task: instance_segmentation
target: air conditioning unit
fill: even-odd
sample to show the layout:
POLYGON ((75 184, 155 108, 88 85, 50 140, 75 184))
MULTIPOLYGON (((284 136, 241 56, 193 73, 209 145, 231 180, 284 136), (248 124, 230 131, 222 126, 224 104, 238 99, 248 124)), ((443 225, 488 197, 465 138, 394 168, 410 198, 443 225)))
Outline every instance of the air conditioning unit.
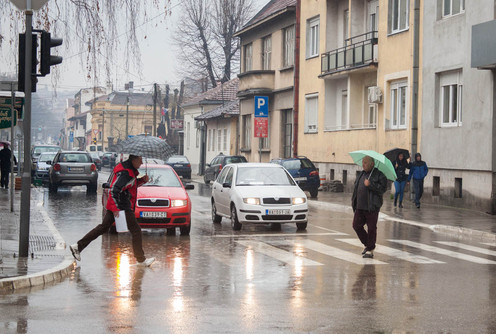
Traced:
POLYGON ((370 86, 372 87, 368 87, 368 103, 382 103, 382 93, 380 87, 376 86, 370 86))

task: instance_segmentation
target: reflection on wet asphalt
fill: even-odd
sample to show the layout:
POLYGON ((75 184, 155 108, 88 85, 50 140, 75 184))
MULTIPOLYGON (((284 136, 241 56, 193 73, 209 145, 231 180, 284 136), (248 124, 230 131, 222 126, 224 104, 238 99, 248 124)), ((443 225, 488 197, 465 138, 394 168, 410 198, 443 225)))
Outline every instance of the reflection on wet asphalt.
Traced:
MULTIPOLYGON (((143 268, 135 265, 129 234, 104 234, 82 252, 82 260, 69 279, 50 286, 2 296, 1 328, 7 333, 55 333, 64 327, 64 332, 83 333, 272 333, 276 332, 299 333, 383 333, 465 332, 496 333, 496 266, 478 264, 392 243, 388 239, 405 239, 432 245, 436 240, 451 240, 422 229, 394 223, 379 222, 378 243, 413 254, 425 256, 445 263, 418 264, 398 257, 376 253, 376 258, 384 264, 357 263, 351 258, 361 253, 361 247, 338 240, 356 238, 351 226, 351 214, 312 209, 307 232, 297 232, 295 226, 283 225, 279 231, 267 226, 244 226, 241 231, 232 231, 227 218, 220 224, 213 224, 210 217, 210 186, 195 183, 195 190, 189 191, 193 205, 191 236, 169 236, 163 231, 144 231, 143 238, 145 253, 158 259, 151 268, 143 268)), ((67 243, 73 243, 101 221, 101 188, 96 196, 87 196, 83 186, 70 189, 62 189, 56 194, 46 194, 46 208, 67 243)))

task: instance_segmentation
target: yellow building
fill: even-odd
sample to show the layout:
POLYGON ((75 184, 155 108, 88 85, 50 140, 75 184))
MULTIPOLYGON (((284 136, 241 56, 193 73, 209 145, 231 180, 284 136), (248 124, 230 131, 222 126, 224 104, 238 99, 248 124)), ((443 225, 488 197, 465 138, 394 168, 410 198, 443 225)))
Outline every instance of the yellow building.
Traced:
POLYGON ((342 180, 347 190, 351 189, 356 174, 361 168, 353 164, 348 152, 360 149, 371 149, 382 152, 395 147, 413 148, 411 127, 417 128, 416 123, 412 122, 412 112, 414 77, 414 4, 418 1, 400 0, 320 0, 316 1, 302 1, 300 23, 300 56, 298 154, 307 156, 319 166, 321 174, 330 179, 342 180))
MULTIPOLYGON (((135 92, 131 93, 125 92, 115 92, 98 98, 91 102, 91 108, 90 112, 92 116, 91 123, 91 127, 92 143, 95 139, 98 145, 102 145, 105 151, 112 149, 113 144, 125 139, 127 135, 135 135, 144 133, 153 134, 153 120, 154 116, 153 109, 153 97, 151 93, 141 93, 135 92)), ((161 115, 160 108, 156 107, 156 124, 160 124, 161 115)))

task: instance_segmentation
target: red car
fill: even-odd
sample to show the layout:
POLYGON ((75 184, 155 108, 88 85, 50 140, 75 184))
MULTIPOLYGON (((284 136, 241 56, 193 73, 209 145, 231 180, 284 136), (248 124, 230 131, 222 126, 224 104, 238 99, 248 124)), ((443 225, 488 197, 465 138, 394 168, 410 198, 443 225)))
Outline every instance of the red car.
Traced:
MULTIPOLYGON (((148 174, 149 178, 149 182, 138 188, 137 200, 135 212, 136 219, 142 228, 167 228, 168 231, 172 231, 178 226, 182 235, 189 235, 191 224, 191 201, 186 189, 194 189, 194 184, 186 184, 185 187, 172 167, 165 165, 148 164, 139 169, 140 175, 148 174)), ((105 183, 102 199, 103 209, 105 215, 107 199, 109 195, 109 183, 105 183)), ((112 180, 113 174, 109 176, 109 182, 112 180)))

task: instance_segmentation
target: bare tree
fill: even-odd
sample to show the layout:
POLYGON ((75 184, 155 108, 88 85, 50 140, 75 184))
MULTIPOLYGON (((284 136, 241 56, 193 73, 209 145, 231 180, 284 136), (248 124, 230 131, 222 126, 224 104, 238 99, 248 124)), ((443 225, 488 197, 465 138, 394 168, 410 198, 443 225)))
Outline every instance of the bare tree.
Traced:
POLYGON ((217 80, 228 81, 239 60, 239 40, 233 36, 246 22, 252 11, 252 0, 186 0, 184 4, 184 13, 176 35, 176 44, 183 59, 189 66, 185 66, 181 69, 184 74, 191 77, 208 77, 212 87, 217 86, 217 80))

